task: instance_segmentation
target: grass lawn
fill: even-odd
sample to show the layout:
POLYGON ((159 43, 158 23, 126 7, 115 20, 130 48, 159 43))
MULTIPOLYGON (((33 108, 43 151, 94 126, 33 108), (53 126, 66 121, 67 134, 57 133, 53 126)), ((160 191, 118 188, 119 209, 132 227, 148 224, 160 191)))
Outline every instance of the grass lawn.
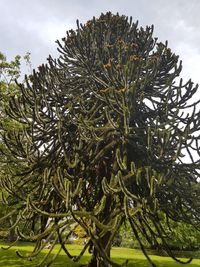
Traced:
MULTIPOLYGON (((24 254, 33 250, 33 244, 23 242, 19 242, 17 246, 15 246, 8 250, 0 250, 0 267, 23 267, 21 266, 30 267, 35 267, 45 254, 48 250, 44 250, 39 257, 31 261, 24 260, 16 256, 15 250, 19 250, 24 254)), ((138 250, 129 249, 125 248, 113 248, 111 253, 113 260, 121 264, 124 260, 129 259, 128 267, 148 267, 149 265, 142 253, 138 250)), ((55 267, 61 266, 70 267, 77 267, 81 264, 84 264, 88 262, 90 257, 87 252, 79 263, 75 263, 69 260, 62 251, 60 255, 52 266, 55 267)), ((152 255, 151 257, 157 266, 158 267, 178 267, 183 265, 178 263, 174 261, 168 257, 163 257, 152 255)), ((68 245, 69 250, 73 255, 77 255, 81 250, 81 246, 77 245, 68 245)), ((194 259, 191 263, 183 266, 190 267, 200 267, 200 259, 194 259)), ((0 242, 0 246, 5 246, 8 244, 4 242, 0 242)), ((54 254, 58 249, 58 245, 53 252, 54 254)))

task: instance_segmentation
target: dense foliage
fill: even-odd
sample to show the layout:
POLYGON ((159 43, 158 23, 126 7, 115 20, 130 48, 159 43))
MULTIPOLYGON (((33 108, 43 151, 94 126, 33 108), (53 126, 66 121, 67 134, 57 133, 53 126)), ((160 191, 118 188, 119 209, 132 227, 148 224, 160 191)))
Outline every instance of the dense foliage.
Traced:
MULTIPOLYGON (((166 232, 166 239, 170 248, 174 251, 196 251, 200 249, 200 232, 191 225, 183 222, 170 221, 170 230, 167 224, 165 216, 160 216, 161 223, 166 232)), ((116 236, 113 242, 113 245, 116 246, 131 248, 139 248, 139 242, 133 238, 135 237, 131 235, 132 231, 130 225, 125 221, 124 225, 120 228, 120 232, 116 236)), ((139 236, 144 245, 148 250, 152 250, 161 255, 165 254, 161 247, 157 247, 156 245, 148 243, 148 242, 143 235, 139 233, 139 236)))
POLYGON ((13 157, 19 162, 23 162, 24 169, 16 179, 10 179, 2 184, 4 189, 15 196, 18 201, 16 228, 17 234, 24 238, 37 241, 35 249, 30 258, 36 256, 44 246, 43 238, 47 241, 52 239, 52 249, 58 240, 66 254, 76 262, 88 248, 92 255, 90 266, 118 266, 110 260, 110 249, 113 240, 125 220, 129 222, 134 237, 138 242, 151 266, 155 266, 145 251, 141 235, 151 244, 164 250, 176 260, 168 244, 168 235, 161 222, 160 212, 165 215, 169 230, 171 221, 183 221, 197 227, 200 219, 200 189, 198 181, 200 164, 199 155, 199 134, 200 124, 199 99, 196 93, 198 88, 190 81, 184 83, 182 79, 178 80, 182 67, 176 55, 164 44, 152 37, 153 27, 139 28, 137 23, 133 23, 131 18, 107 13, 82 25, 77 22, 77 30, 68 32, 62 43, 58 42, 60 55, 57 61, 49 57, 48 64, 40 66, 38 71, 34 71, 30 81, 26 78, 26 84, 20 84, 21 95, 12 97, 7 112, 8 116, 24 126, 23 129, 4 130, 4 140, 13 157), (76 257, 70 255, 65 244, 70 235, 69 224, 72 218, 83 228, 89 237, 80 255, 76 257), (25 228, 21 227, 20 221, 27 223, 25 228), (26 232, 30 227, 30 234, 26 232))
MULTIPOLYGON (((9 104, 9 100, 11 96, 15 96, 20 94, 19 88, 15 82, 15 80, 21 78, 21 64, 26 64, 29 68, 31 67, 30 58, 30 53, 27 53, 22 57, 18 55, 13 58, 15 59, 8 61, 5 55, 0 52, 0 132, 2 135, 4 131, 16 129, 16 130, 21 128, 20 124, 8 116, 6 114, 5 110, 9 104)), ((17 207, 14 205, 18 203, 18 202, 13 193, 12 195, 12 201, 10 198, 9 205, 5 206, 6 199, 9 193, 5 188, 4 183, 7 183, 10 178, 17 172, 20 172, 23 167, 12 155, 8 150, 2 138, 0 138, 0 182, 1 186, 0 205, 0 217, 4 217, 17 207)), ((7 238, 11 241, 15 239, 15 232, 13 224, 16 219, 16 215, 13 215, 6 217, 6 220, 0 220, 0 238, 7 238)))

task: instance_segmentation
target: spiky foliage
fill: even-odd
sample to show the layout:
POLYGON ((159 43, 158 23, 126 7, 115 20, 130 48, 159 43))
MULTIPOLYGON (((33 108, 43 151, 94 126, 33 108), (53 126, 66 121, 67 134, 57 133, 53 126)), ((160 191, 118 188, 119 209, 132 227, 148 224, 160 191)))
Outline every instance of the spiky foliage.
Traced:
POLYGON ((23 131, 10 131, 5 133, 5 141, 12 154, 20 161, 27 162, 27 168, 17 182, 9 181, 5 187, 10 193, 14 192, 18 199, 18 219, 30 224, 32 232, 29 237, 23 234, 23 229, 17 228, 18 235, 37 241, 36 249, 30 257, 36 256, 42 247, 42 239, 54 239, 53 244, 59 241, 66 254, 77 261, 88 247, 92 253, 91 266, 117 266, 110 260, 110 250, 112 241, 125 219, 129 221, 133 234, 138 241, 151 266, 155 266, 149 258, 139 237, 141 234, 151 243, 165 249, 170 256, 177 260, 167 245, 167 237, 160 221, 160 212, 165 214, 169 220, 182 221, 195 225, 199 222, 199 186, 197 181, 199 174, 199 159, 195 160, 192 155, 194 151, 199 157, 198 147, 199 143, 200 116, 196 92, 197 88, 190 80, 185 84, 177 79, 181 71, 181 63, 176 55, 171 52, 167 45, 159 42, 153 36, 153 26, 143 29, 126 17, 107 13, 82 25, 77 22, 77 30, 68 32, 62 43, 58 42, 60 55, 58 61, 49 57, 48 64, 40 66, 38 72, 34 72, 32 81, 21 85, 21 96, 12 98, 8 112, 9 116, 25 125, 23 131), (65 243, 70 233, 66 228, 71 217, 86 231, 89 239, 80 256, 72 257, 67 250, 65 243), (184 160, 184 155, 188 155, 188 159, 184 160))
MULTIPOLYGON (((13 60, 9 62, 6 58, 6 56, 0 52, 0 181, 1 187, 5 188, 3 184, 7 184, 9 180, 15 172, 23 169, 23 165, 19 163, 19 161, 13 157, 7 150, 6 146, 1 137, 2 132, 2 128, 7 130, 15 128, 16 129, 21 127, 19 123, 12 119, 7 116, 5 112, 5 108, 9 105, 9 99, 11 95, 13 96, 19 94, 19 88, 14 81, 20 77, 21 69, 21 63, 25 63, 29 67, 31 66, 30 61, 30 53, 25 54, 23 58, 19 56, 20 55, 15 56, 13 60)), ((0 198, 0 213, 2 217, 16 208, 15 205, 17 202, 12 194, 12 200, 8 201, 13 204, 7 207, 1 202, 6 202, 6 198, 8 193, 2 188, 0 198)), ((12 215, 7 218, 7 219, 0 223, 0 231, 6 226, 10 226, 9 231, 3 231, 5 237, 8 233, 8 238, 10 241, 15 239, 15 232, 12 223, 16 218, 16 216, 12 215)))

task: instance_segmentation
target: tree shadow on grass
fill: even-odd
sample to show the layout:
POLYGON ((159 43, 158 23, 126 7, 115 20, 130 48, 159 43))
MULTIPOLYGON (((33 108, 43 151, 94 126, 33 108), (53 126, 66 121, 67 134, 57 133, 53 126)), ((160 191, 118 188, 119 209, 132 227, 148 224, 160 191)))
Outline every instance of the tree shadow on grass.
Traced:
MULTIPOLYGON (((24 260, 16 255, 16 248, 13 248, 9 250, 0 250, 0 267, 35 267, 42 259, 46 254, 45 251, 40 253, 37 258, 33 259, 33 261, 24 260)), ((59 255, 55 262, 53 263, 52 267, 78 267, 81 265, 86 264, 90 261, 90 256, 83 256, 81 261, 77 263, 75 263, 71 260, 65 255, 59 255)), ((179 267, 184 266, 180 264, 167 257, 162 257, 152 256, 152 259, 155 263, 157 267, 179 267)), ((144 258, 142 259, 130 259, 127 267, 148 267, 150 266, 146 259, 144 258)), ((186 267, 200 267, 200 260, 195 259, 189 264, 183 265, 186 267)), ((125 260, 126 259, 122 257, 113 257, 114 261, 120 264, 124 262, 125 260)), ((20 249, 18 245, 18 247, 20 252, 21 252, 26 255, 27 251, 23 246, 20 246, 24 248, 20 249)), ((50 257, 46 263, 50 261, 50 257)))
MULTIPOLYGON (((189 264, 184 264, 184 265, 173 260, 168 257, 159 257, 159 259, 153 259, 153 261, 156 265, 156 267, 179 267, 183 266, 188 267, 200 267, 200 261, 199 259, 195 259, 189 264)), ((146 259, 130 259, 128 263, 127 267, 150 267, 150 265, 146 259)), ((118 263, 122 264, 124 261, 124 259, 122 258, 114 258, 113 260, 118 263)))
MULTIPOLYGON (((40 255, 39 255, 31 261, 26 259, 23 259, 16 255, 15 251, 11 250, 7 250, 7 251, 0 250, 0 267, 25 267, 35 267, 43 258, 46 254, 45 252, 41 252, 40 255)), ((53 264, 52 267, 64 266, 69 267, 77 267, 81 264, 77 263, 75 263, 66 256, 62 255, 60 255, 53 264)), ((87 263, 88 260, 89 262, 89 257, 84 257, 86 258, 82 260, 81 263, 87 263)), ((46 262, 47 264, 51 259, 51 258, 50 256, 46 262)), ((20 250, 23 254, 26 254, 26 251, 20 250)))

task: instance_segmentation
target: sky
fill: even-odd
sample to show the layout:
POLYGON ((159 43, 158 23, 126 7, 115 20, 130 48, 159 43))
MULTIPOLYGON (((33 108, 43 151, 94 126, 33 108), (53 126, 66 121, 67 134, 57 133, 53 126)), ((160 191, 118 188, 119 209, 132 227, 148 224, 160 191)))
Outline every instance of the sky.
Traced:
POLYGON ((154 24, 154 37, 158 37, 158 40, 164 42, 168 40, 169 47, 178 55, 183 62, 183 70, 181 76, 186 79, 192 78, 195 83, 200 83, 200 14, 200 0, 72 0, 0 0, 0 51, 6 55, 8 60, 12 59, 16 54, 23 55, 27 52, 31 52, 31 60, 34 68, 41 64, 46 62, 46 59, 50 53, 54 57, 58 56, 55 40, 60 39, 66 35, 66 31, 76 27, 76 21, 78 18, 80 22, 85 23, 94 16, 97 17, 102 13, 109 11, 114 13, 119 12, 120 15, 132 16, 134 21, 138 20, 140 26, 144 27, 154 24))

